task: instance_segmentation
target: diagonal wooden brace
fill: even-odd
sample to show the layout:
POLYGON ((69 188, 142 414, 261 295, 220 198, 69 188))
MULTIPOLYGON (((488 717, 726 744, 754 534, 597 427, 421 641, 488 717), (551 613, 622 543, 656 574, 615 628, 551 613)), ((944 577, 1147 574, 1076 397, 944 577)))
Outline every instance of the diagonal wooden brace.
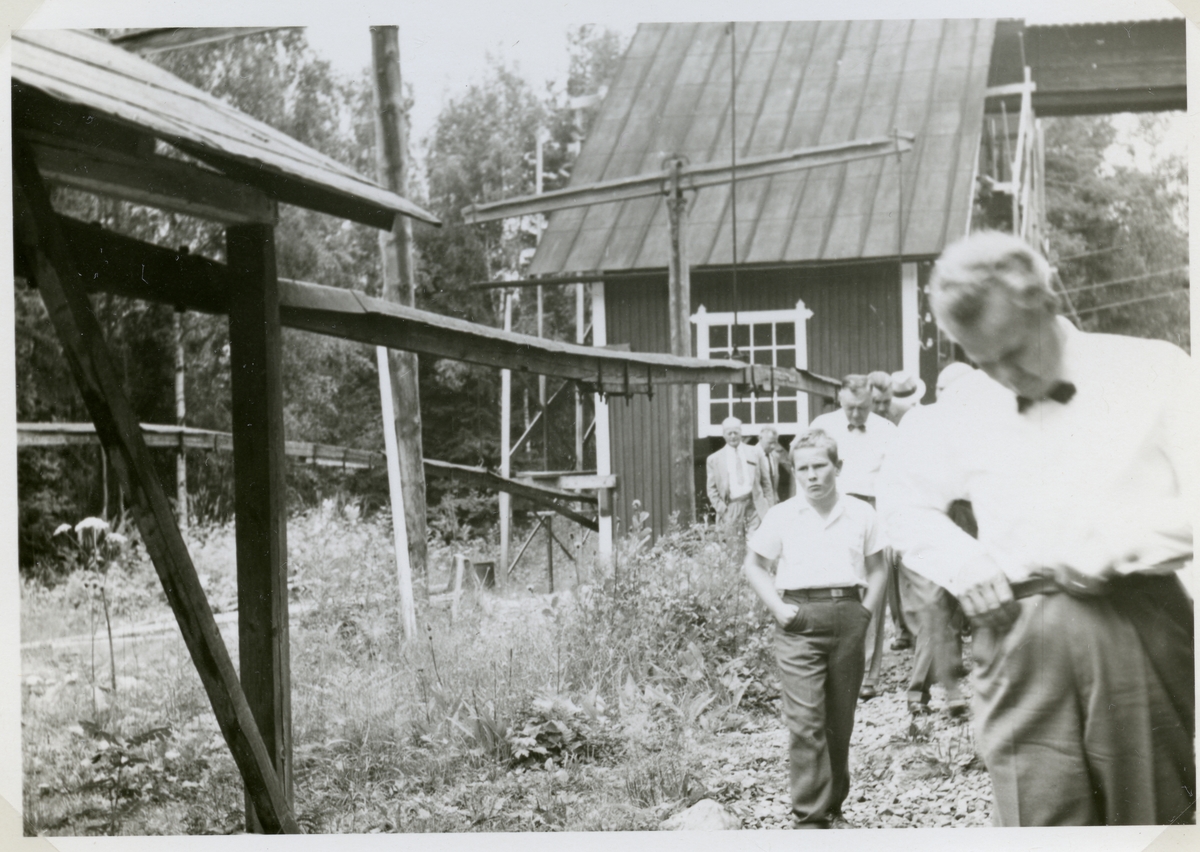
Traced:
POLYGON ((46 189, 27 143, 14 138, 13 164, 15 245, 34 277, 76 382, 119 479, 131 498, 135 518, 224 736, 266 831, 274 833, 299 833, 299 828, 264 744, 167 499, 129 403, 126 398, 66 242, 58 226, 46 189))

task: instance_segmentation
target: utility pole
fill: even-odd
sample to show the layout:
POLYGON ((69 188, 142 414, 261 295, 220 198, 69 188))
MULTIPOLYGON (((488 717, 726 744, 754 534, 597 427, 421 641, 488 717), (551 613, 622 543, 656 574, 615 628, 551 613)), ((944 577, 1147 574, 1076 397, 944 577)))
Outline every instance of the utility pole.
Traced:
MULTIPOLYGON (((409 563, 424 597, 428 595, 426 507, 418 377, 418 359, 416 353, 391 351, 388 359, 393 401, 393 418, 398 448, 400 484, 403 500, 409 563)), ((373 64, 377 104, 377 159, 380 178, 387 188, 402 196, 407 195, 406 130, 401 81, 397 26, 371 27, 373 64)), ((415 279, 412 255, 411 220, 405 216, 397 216, 391 232, 380 232, 380 240, 384 277, 384 298, 408 306, 415 305, 415 279)))
MULTIPOLYGON (((686 225, 688 200, 683 191, 681 174, 684 164, 681 158, 675 157, 668 162, 668 194, 666 202, 668 215, 670 252, 668 269, 670 350, 673 355, 687 357, 691 355, 691 337, 690 270, 686 249, 686 225)), ((695 521, 694 438, 696 422, 693 412, 694 387, 679 385, 668 388, 671 454, 672 458, 670 479, 673 509, 679 512, 680 523, 686 527, 695 521)))
MULTIPOLYGON (((511 476, 511 370, 501 369, 501 402, 500 475, 506 479, 511 476)), ((508 573, 511 526, 511 496, 506 490, 499 493, 500 529, 500 562, 495 574, 497 582, 508 573)), ((505 289, 503 293, 503 329, 511 332, 512 326, 513 302, 516 292, 505 289)))

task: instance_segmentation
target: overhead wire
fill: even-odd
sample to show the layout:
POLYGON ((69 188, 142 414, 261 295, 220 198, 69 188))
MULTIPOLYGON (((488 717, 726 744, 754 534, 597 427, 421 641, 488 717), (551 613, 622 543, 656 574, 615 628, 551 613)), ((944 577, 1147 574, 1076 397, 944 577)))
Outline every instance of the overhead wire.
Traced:
POLYGON ((1190 288, 1180 288, 1178 289, 1164 292, 1138 298, 1080 309, 1079 314, 1094 312, 1144 302, 1166 297, 1190 292, 1190 288))
POLYGON ((1188 264, 1179 266, 1115 280, 1065 289, 1066 294, 1092 290, 1110 286, 1129 283, 1188 270, 1188 264))

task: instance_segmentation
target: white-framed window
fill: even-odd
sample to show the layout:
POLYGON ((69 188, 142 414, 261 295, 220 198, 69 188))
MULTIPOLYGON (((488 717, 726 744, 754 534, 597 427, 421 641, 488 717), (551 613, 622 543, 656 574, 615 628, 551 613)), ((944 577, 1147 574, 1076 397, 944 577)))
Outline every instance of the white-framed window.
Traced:
MULTIPOLYGON (((702 304, 691 318, 697 329, 697 356, 701 358, 732 359, 736 350, 738 359, 750 363, 784 367, 807 368, 806 322, 814 314, 799 300, 794 309, 738 312, 735 326, 733 312, 708 312, 702 304)), ((742 420, 744 435, 757 435, 764 424, 774 425, 781 434, 795 434, 808 424, 808 394, 792 391, 779 391, 772 395, 737 396, 733 385, 726 384, 702 385, 698 385, 697 404, 699 436, 721 436, 721 421, 732 415, 742 420)))

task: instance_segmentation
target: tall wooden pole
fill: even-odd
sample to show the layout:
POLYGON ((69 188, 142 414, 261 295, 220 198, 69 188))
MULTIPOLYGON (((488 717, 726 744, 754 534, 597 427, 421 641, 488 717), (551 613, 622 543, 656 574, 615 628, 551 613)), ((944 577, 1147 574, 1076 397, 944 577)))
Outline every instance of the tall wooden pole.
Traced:
MULTIPOLYGON (((583 397, 577 384, 574 389, 575 417, 575 470, 582 470, 584 466, 584 440, 585 428, 583 420, 583 397)), ((575 284, 575 310, 576 342, 581 345, 585 342, 585 323, 584 284, 575 284)))
MULTIPOLYGON (((691 356, 690 291, 690 271, 686 256, 686 225, 688 200, 683 193, 680 180, 683 164, 680 159, 673 159, 668 167, 670 176, 670 191, 667 200, 669 226, 670 256, 668 270, 670 353, 674 355, 687 357, 691 356)), ((695 419, 693 412, 694 387, 673 384, 668 390, 671 457, 671 510, 679 513, 680 524, 687 525, 693 523, 695 514, 694 449, 695 419)))
MULTIPOLYGON (((186 413, 185 380, 186 371, 183 338, 183 311, 175 311, 173 319, 173 324, 175 355, 175 405, 176 425, 185 427, 186 413)), ((188 496, 186 454, 181 433, 179 447, 176 457, 176 496, 178 521, 181 531, 188 528, 188 496)))
MULTIPOLYGON (((292 757, 286 527, 286 463, 283 412, 282 342, 273 227, 269 225, 230 226, 226 233, 226 256, 231 277, 229 327, 231 375, 240 680, 290 806, 292 799, 292 757)), ((246 813, 248 831, 261 831, 259 816, 247 792, 246 813)))
MULTIPOLYGON (((500 475, 508 479, 511 474, 511 371, 504 368, 501 372, 501 400, 500 475)), ((509 558, 511 527, 511 495, 503 490, 499 495, 500 551, 500 565, 495 573, 497 582, 506 575, 509 567, 509 558)), ((507 289, 503 291, 503 326, 505 331, 511 331, 512 321, 514 292, 507 289)))
MULTIPOLYGON (((612 473, 609 414, 607 399, 598 392, 594 396, 596 461, 597 475, 606 477, 612 473)), ((607 568, 613 565, 614 545, 611 494, 601 489, 598 517, 598 560, 603 567, 607 568)), ((605 286, 603 282, 591 283, 593 346, 602 347, 607 345, 605 286)))
MULTIPOLYGON (((392 521, 395 557, 400 604, 399 614, 404 638, 410 641, 416 634, 415 608, 411 564, 408 557, 410 550, 405 519, 405 495, 401 486, 403 479, 400 473, 396 431, 384 428, 385 453, 388 473, 390 502, 392 507, 392 521)), ((386 422, 387 413, 393 410, 392 383, 388 374, 388 350, 384 347, 376 347, 376 353, 381 399, 381 408, 386 422)))
MULTIPOLYGON (((391 351, 389 357, 392 388, 394 421, 399 457, 400 485, 404 498, 404 511, 411 568, 420 594, 428 595, 426 507, 418 377, 418 358, 414 352, 391 351)), ((407 191, 407 135, 403 107, 397 26, 371 27, 374 74, 377 99, 377 158, 380 177, 387 188, 403 196, 407 191)), ((397 215, 391 232, 379 234, 384 277, 384 298, 408 306, 415 305, 415 278, 412 254, 411 219, 397 215)))

